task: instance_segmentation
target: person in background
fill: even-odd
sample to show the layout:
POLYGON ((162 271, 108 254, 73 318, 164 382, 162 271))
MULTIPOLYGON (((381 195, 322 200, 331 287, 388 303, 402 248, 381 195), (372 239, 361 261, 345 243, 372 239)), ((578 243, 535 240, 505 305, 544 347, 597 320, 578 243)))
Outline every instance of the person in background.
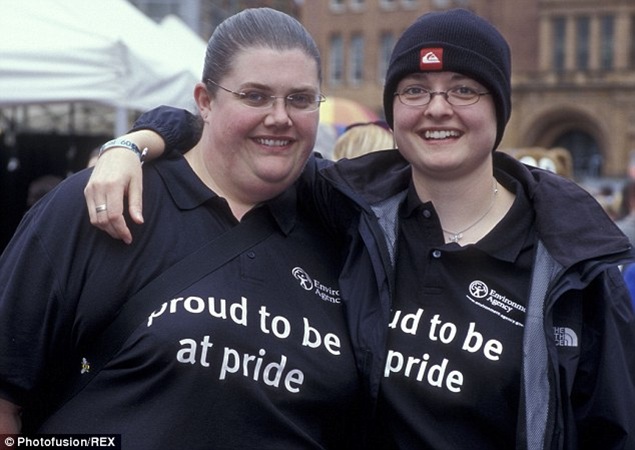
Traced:
POLYGON ((624 233, 630 239, 631 243, 635 243, 635 180, 630 180, 622 187, 622 195, 620 209, 620 216, 616 221, 617 225, 624 233))
POLYGON ((356 123, 348 126, 345 130, 343 134, 338 137, 335 143, 333 153, 333 159, 338 160, 344 158, 352 158, 374 151, 394 148, 394 144, 392 132, 388 126, 384 121, 376 121, 372 122, 356 123))
POLYGON ((600 186, 594 194, 595 198, 602 206, 611 219, 616 221, 620 218, 622 213, 620 210, 623 203, 621 197, 621 192, 617 191, 614 186, 607 184, 606 185, 600 186))
MULTIPOLYGON (((620 217, 616 220, 616 224, 629 239, 631 243, 635 243, 635 180, 629 180, 624 185, 621 191, 622 195, 620 207, 620 217)), ((628 264, 623 267, 623 275, 627 286, 630 293, 633 304, 635 310, 635 264, 628 264)))
MULTIPOLYGON (((178 153, 146 168, 143 189, 149 224, 134 230, 137 240, 128 247, 90 226, 86 215, 76 214, 90 170, 70 177, 30 210, 0 260, 0 433, 34 432, 52 434, 120 434, 124 448, 137 450, 233 448, 290 449, 349 449, 363 446, 360 421, 366 412, 361 403, 361 385, 337 280, 338 246, 298 197, 294 184, 314 146, 321 102, 320 56, 314 41, 298 21, 271 8, 247 9, 219 24, 208 44, 203 78, 193 91, 204 124, 200 139, 184 156, 178 153), (89 373, 95 368, 82 356, 131 296, 210 240, 261 217, 271 223, 273 234, 208 275, 173 294, 156 295, 156 309, 142 321, 91 382, 71 398, 62 399, 36 424, 31 421, 40 400, 67 389, 72 374, 89 373)), ((128 141, 115 141, 102 148, 101 163, 121 148, 138 163, 141 151, 128 141)), ((91 207, 94 214, 105 216, 112 212, 111 199, 104 197, 91 207)))
MULTIPOLYGON (((300 180, 303 201, 313 201, 324 222, 345 235, 346 258, 340 279, 342 299, 367 305, 364 315, 348 319, 361 347, 385 349, 383 355, 369 353, 367 368, 377 402, 377 444, 381 448, 486 449, 635 449, 635 319, 618 265, 634 261, 632 246, 594 198, 572 181, 538 168, 527 166, 497 150, 511 113, 511 54, 506 40, 489 22, 470 12, 461 9, 424 14, 405 30, 393 49, 384 87, 384 114, 394 134, 398 150, 380 151, 330 165, 311 158, 300 180)), ((119 204, 131 181, 141 174, 137 163, 124 166, 113 161, 102 161, 108 184, 93 178, 87 192, 87 204, 92 206, 94 197, 105 196, 119 204)), ((161 108, 142 116, 135 128, 160 132, 170 149, 191 133, 186 126, 165 118, 178 116, 178 111, 161 108)), ((128 229, 121 214, 93 223, 121 239, 128 229)), ((142 204, 135 203, 128 208, 139 215, 142 204)))
POLYGON ((627 287, 630 294, 633 308, 635 310, 635 264, 629 264, 623 268, 623 276, 627 287))
POLYGON ((100 149, 99 147, 92 149, 90 153, 89 154, 87 163, 86 167, 90 168, 95 166, 99 157, 100 149))
POLYGON ((33 206, 37 201, 43 197, 62 181, 63 181, 62 177, 55 175, 49 175, 51 174, 39 177, 32 181, 29 185, 27 200, 27 207, 29 208, 33 206))

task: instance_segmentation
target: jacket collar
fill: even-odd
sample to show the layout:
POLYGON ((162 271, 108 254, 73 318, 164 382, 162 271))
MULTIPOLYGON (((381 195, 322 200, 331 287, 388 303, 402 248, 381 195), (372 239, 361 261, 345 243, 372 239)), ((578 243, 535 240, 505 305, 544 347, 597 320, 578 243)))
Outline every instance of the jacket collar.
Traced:
POLYGON ((578 262, 607 257, 621 258, 631 256, 632 252, 630 241, 619 229, 597 201, 585 190, 571 180, 544 170, 522 164, 514 158, 501 152, 496 152, 494 156, 494 169, 506 173, 518 181, 523 187, 536 214, 536 228, 538 235, 552 256, 564 267, 569 267, 578 262))
MULTIPOLYGON (((494 173, 502 173, 516 180, 523 189, 536 216, 535 226, 538 235, 552 256, 564 267, 569 267, 579 262, 601 258, 608 258, 622 262, 624 257, 633 260, 635 256, 629 240, 619 229, 590 194, 574 182, 545 170, 525 165, 509 155, 497 150, 494 154, 494 173)), ((406 190, 411 180, 411 167, 397 150, 387 150, 368 154, 351 160, 343 160, 323 170, 324 176, 363 208, 381 202, 406 190)))

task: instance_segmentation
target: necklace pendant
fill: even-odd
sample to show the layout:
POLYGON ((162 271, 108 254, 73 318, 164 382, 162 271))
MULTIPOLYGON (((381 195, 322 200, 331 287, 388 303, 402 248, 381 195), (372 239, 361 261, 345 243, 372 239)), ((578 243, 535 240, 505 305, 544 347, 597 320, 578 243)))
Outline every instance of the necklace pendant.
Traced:
POLYGON ((448 241, 454 243, 458 243, 463 237, 463 233, 473 228, 483 220, 489 213, 492 209, 495 203, 497 197, 498 191, 496 178, 494 181, 492 199, 489 206, 482 216, 475 221, 471 225, 456 233, 443 229, 441 230, 449 236, 448 241))
POLYGON ((463 235, 460 233, 458 234, 453 234, 449 239, 451 242, 456 243, 457 243, 462 239, 463 235))

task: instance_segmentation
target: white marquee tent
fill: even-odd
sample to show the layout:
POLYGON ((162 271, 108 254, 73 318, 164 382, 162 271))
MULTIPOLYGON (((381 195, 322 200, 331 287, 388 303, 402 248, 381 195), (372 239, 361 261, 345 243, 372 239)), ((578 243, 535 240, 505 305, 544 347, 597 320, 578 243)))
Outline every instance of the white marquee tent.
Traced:
POLYGON ((88 101, 107 105, 120 109, 146 110, 164 103, 193 110, 193 86, 200 78, 200 74, 184 56, 183 41, 168 38, 165 31, 125 0, 0 0, 0 107, 22 105, 88 101))
POLYGON ((166 33, 167 37, 174 46, 178 48, 181 53, 184 63, 188 64, 191 69, 199 76, 202 74, 207 43, 182 21, 178 16, 172 15, 168 15, 160 23, 162 30, 166 33))

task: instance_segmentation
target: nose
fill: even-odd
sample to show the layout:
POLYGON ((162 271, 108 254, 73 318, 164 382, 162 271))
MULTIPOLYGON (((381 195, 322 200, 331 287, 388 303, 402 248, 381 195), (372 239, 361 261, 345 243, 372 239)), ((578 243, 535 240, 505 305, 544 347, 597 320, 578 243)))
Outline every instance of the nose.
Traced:
POLYGON ((272 106, 269 109, 267 115, 265 119, 265 124, 276 125, 291 125, 291 120, 286 104, 286 99, 278 97, 274 99, 272 106))
POLYGON ((443 97, 444 100, 449 103, 448 100, 448 92, 446 91, 434 91, 436 92, 431 92, 429 93, 431 102, 433 100, 435 96, 439 96, 443 97))
POLYGON ((447 98, 447 92, 442 91, 430 92, 431 97, 430 101, 426 107, 425 115, 448 115, 454 112, 452 105, 448 102, 447 98))

